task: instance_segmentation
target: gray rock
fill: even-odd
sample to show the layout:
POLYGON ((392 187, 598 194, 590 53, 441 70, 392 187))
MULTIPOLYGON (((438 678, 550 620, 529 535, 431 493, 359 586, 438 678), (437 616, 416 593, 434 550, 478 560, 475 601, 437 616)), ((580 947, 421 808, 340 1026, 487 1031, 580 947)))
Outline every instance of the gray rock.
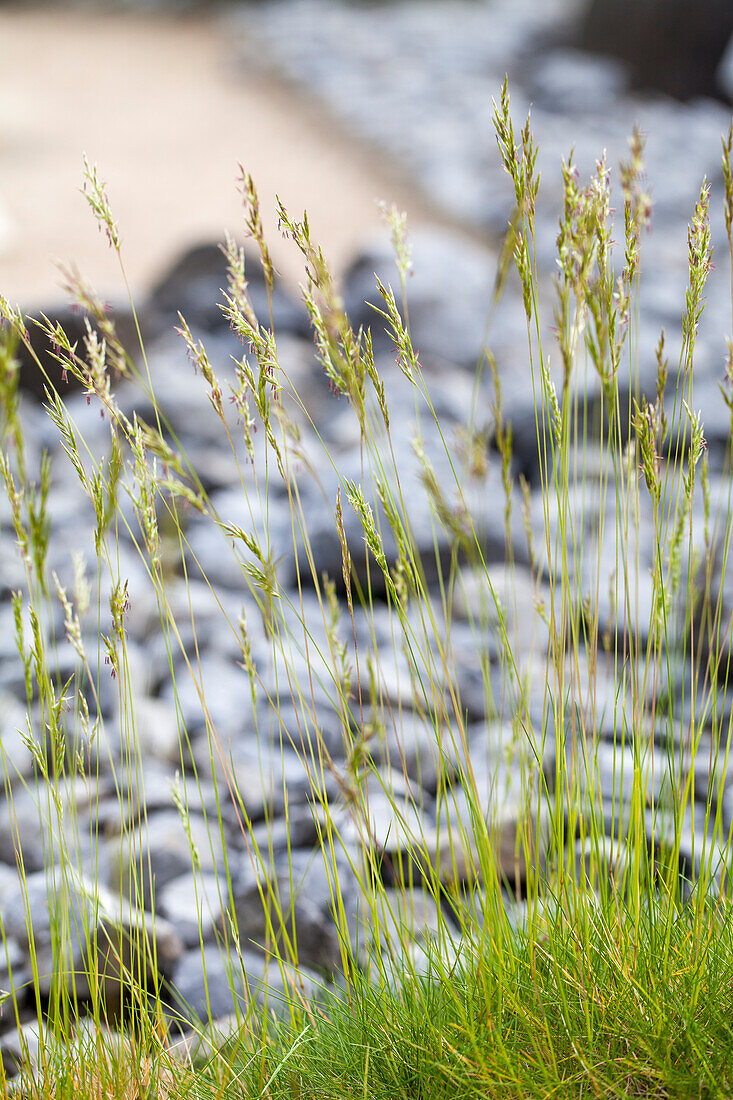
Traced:
POLYGON ((680 876, 683 896, 688 895, 696 882, 703 878, 705 886, 715 892, 729 889, 730 855, 727 839, 728 832, 716 835, 714 818, 707 815, 705 807, 689 802, 682 812, 665 807, 645 811, 645 820, 647 845, 654 854, 657 873, 664 874, 670 866, 680 876))
POLYGON ((727 690, 730 685, 729 675, 733 656, 733 648, 729 626, 733 612, 733 573, 730 567, 727 527, 730 522, 726 509, 718 519, 723 525, 723 536, 713 540, 709 555, 703 559, 696 578, 696 588, 699 595, 699 602, 695 617, 696 647, 702 659, 711 663, 712 679, 727 690), (707 600, 708 606, 706 611, 703 596, 707 600))
POLYGON ((24 1069, 33 1069, 40 1061, 41 1044, 45 1042, 46 1036, 45 1028, 36 1021, 30 1021, 20 1026, 3 1033, 0 1037, 0 1056, 4 1072, 9 1077, 14 1077, 24 1069))
POLYGON ((549 50, 536 59, 529 74, 529 88, 544 109, 571 116, 581 112, 597 114, 603 112, 610 98, 615 98, 627 90, 628 76, 625 66, 614 59, 587 55, 576 50, 562 48, 549 50))
POLYGON ((59 785, 60 812, 42 780, 25 789, 18 787, 12 791, 10 797, 0 800, 0 861, 14 867, 21 860, 27 874, 38 871, 47 866, 54 853, 63 852, 88 869, 101 866, 96 857, 87 823, 97 794, 96 786, 83 779, 71 779, 59 785))
POLYGON ((194 1030, 187 1031, 168 1045, 168 1054, 183 1063, 191 1063, 204 1057, 209 1058, 218 1054, 229 1044, 235 1044, 242 1031, 242 1013, 233 1012, 212 1020, 203 1031, 197 1021, 194 1030))
POLYGON ((228 901, 227 884, 214 874, 202 874, 186 873, 170 881, 161 889, 156 907, 158 912, 168 919, 187 948, 213 940, 216 935, 225 930, 225 911, 228 901))
MULTIPOLYGON (((320 769, 316 764, 323 750, 335 761, 342 760, 347 752, 347 739, 345 723, 354 717, 357 706, 352 688, 351 697, 346 699, 347 719, 343 715, 343 703, 339 703, 335 685, 332 699, 323 697, 315 680, 312 696, 309 690, 310 682, 307 673, 299 680, 299 689, 303 697, 296 702, 287 693, 278 702, 277 711, 271 709, 260 726, 270 744, 282 742, 286 748, 282 765, 273 760, 269 766, 273 777, 282 774, 291 794, 301 801, 308 795, 314 782, 319 789, 332 786, 330 773, 320 774, 320 769)), ((278 782, 277 789, 274 793, 274 806, 279 808, 282 797, 282 784, 278 782)), ((303 667, 303 660, 293 661, 294 667, 303 667)), ((278 693, 272 696, 274 702, 278 693)))
MULTIPOLYGON (((621 649, 628 648, 630 636, 640 647, 645 645, 653 628, 654 596, 653 576, 655 536, 653 526, 648 517, 642 514, 637 530, 632 527, 625 541, 628 548, 625 560, 617 551, 616 521, 609 514, 602 543, 593 545, 590 540, 585 543, 583 557, 579 564, 583 598, 590 600, 591 615, 597 614, 599 634, 609 631, 611 638, 617 638, 621 649)), ((619 531, 618 539, 625 538, 619 531)), ((642 497, 642 508, 646 502, 642 497)))
POLYGON ((203 655, 199 666, 194 666, 191 672, 182 667, 174 682, 167 683, 160 697, 170 708, 179 707, 182 726, 191 738, 206 729, 207 718, 220 738, 235 735, 240 735, 253 729, 251 692, 250 683, 246 672, 231 661, 226 661, 213 655, 203 655))
POLYGON ((446 922, 441 920, 436 901, 428 891, 417 887, 408 891, 391 888, 381 890, 377 902, 377 920, 375 924, 373 911, 366 906, 363 913, 362 942, 369 947, 390 954, 403 949, 414 941, 419 941, 439 934, 446 922))
MULTIPOLYGON (((82 385, 68 372, 64 373, 61 366, 53 357, 52 343, 39 326, 33 323, 28 315, 26 325, 34 355, 21 343, 16 352, 20 365, 20 386, 23 391, 41 401, 45 400, 45 386, 49 384, 65 398, 82 385), (37 366, 37 357, 43 366, 43 371, 37 366)), ((53 326, 60 324, 72 346, 78 344, 80 354, 83 354, 87 318, 95 331, 101 337, 98 326, 86 312, 64 303, 46 303, 45 308, 34 308, 31 315, 41 321, 44 313, 53 326)), ((139 346, 134 319, 129 308, 118 303, 114 308, 110 305, 109 314, 124 347, 134 357, 139 346)))
POLYGON ((457 694, 462 712, 470 723, 486 718, 502 719, 509 716, 509 712, 503 713, 505 694, 505 676, 493 636, 477 631, 471 624, 454 621, 446 635, 451 639, 447 654, 455 670, 457 694))
POLYGON ((156 760, 170 764, 180 764, 182 751, 182 739, 175 707, 172 701, 136 692, 130 696, 131 701, 122 715, 118 712, 116 716, 104 723, 102 738, 113 760, 126 759, 130 754, 149 760, 156 760))
POLYGON ((514 661, 521 666, 523 658, 535 652, 541 660, 547 652, 550 638, 548 626, 542 615, 550 616, 550 590, 547 585, 538 583, 527 567, 498 564, 484 569, 463 570, 455 592, 453 612, 457 617, 467 619, 489 629, 494 635, 496 648, 499 652, 508 644, 514 661))
MULTIPOLYGON (((83 639, 89 667, 89 672, 84 668, 74 647, 65 639, 56 645, 53 660, 54 673, 58 683, 63 684, 72 679, 73 688, 84 693, 92 716, 98 711, 105 717, 112 716, 118 706, 120 684, 117 677, 99 646, 99 641, 97 637, 83 639)), ((135 662, 135 653, 130 653, 131 680, 134 684, 134 671, 142 667, 135 662)), ((89 531, 91 524, 79 517, 78 522, 89 531)), ((69 742, 73 745, 74 738, 70 735, 77 731, 70 730, 69 742)), ((126 684, 128 678, 122 673, 126 684)))
POLYGON ((285 706, 266 715, 266 721, 261 724, 259 741, 254 738, 214 742, 212 747, 206 739, 200 739, 193 745, 193 754, 199 776, 214 774, 220 792, 231 791, 235 818, 241 807, 251 823, 284 814, 286 799, 290 806, 306 804, 327 794, 330 798, 336 794, 338 785, 331 770, 321 768, 318 741, 307 702, 303 702, 302 709, 285 706))
POLYGON ((431 876, 425 861, 434 862, 437 818, 435 802, 429 792, 404 776, 399 769, 372 769, 358 775, 355 793, 350 804, 351 820, 340 828, 340 835, 355 853, 356 866, 365 865, 367 877, 374 876, 387 885, 401 888, 424 875, 431 876))
POLYGON ((456 757, 459 750, 460 735, 457 728, 451 728, 440 713, 433 716, 421 715, 409 709, 385 713, 379 724, 379 732, 370 744, 371 754, 378 766, 404 774, 425 790, 434 794, 440 785, 450 781, 456 771, 456 757))
POLYGON ((380 714, 390 715, 398 724, 403 711, 426 711, 431 708, 444 715, 450 705, 448 699, 448 676, 437 647, 432 625, 415 620, 404 627, 392 613, 385 633, 377 632, 372 639, 368 634, 357 640, 356 652, 351 663, 356 666, 358 654, 359 685, 363 707, 368 703, 377 708, 380 714))
POLYGON ((255 880, 246 888, 237 890, 234 903, 235 918, 242 943, 267 953, 276 948, 285 957, 300 965, 331 973, 340 970, 342 961, 341 944, 334 919, 323 899, 315 900, 306 894, 292 895, 288 876, 284 873, 275 880, 267 881, 261 886, 255 880))
POLYGON ((732 36, 721 59, 716 75, 717 85, 719 90, 726 99, 733 102, 733 36, 732 36))
MULTIPOLYGON (((217 243, 203 243, 190 248, 181 255, 161 277, 153 289, 145 306, 144 313, 147 329, 157 333, 179 326, 178 311, 183 314, 191 328, 207 332, 228 327, 219 306, 224 300, 222 291, 227 291, 227 267, 225 257, 217 243)), ((273 294, 273 311, 276 331, 308 334, 308 320, 304 308, 294 301, 278 281, 273 294)), ((270 321, 266 286, 260 263, 253 254, 248 254, 245 270, 248 284, 248 294, 259 323, 269 327, 270 321)))
MULTIPOLYGON (((252 843, 259 852, 277 854, 286 852, 292 848, 311 848, 318 843, 319 833, 319 815, 312 805, 296 805, 288 807, 287 817, 278 817, 270 821, 265 821, 255 826, 251 832, 252 843)), ((320 831, 324 829, 324 823, 320 822, 320 831)))
MULTIPOLYGON (((27 958, 18 940, 7 935, 0 951, 0 989, 7 991, 13 989, 15 1000, 20 1002, 23 982, 28 976, 27 967, 27 958)), ((0 1017, 7 1017, 8 1013, 3 1011, 4 1006, 0 1003, 0 1017)), ((2 912, 2 906, 0 902, 0 912, 2 912)))
POLYGON ((335 839, 336 851, 325 855, 318 848, 294 850, 276 855, 274 866, 267 867, 267 853, 262 853, 264 864, 245 854, 233 879, 234 912, 242 944, 269 952, 276 945, 283 958, 328 974, 340 971, 342 963, 341 936, 348 944, 350 935, 355 934, 358 905, 358 884, 350 864, 335 839), (339 895, 347 922, 340 932, 334 914, 334 898, 339 895))
POLYGON ((34 762, 33 755, 27 746, 25 740, 29 735, 26 706, 20 702, 16 696, 8 692, 1 692, 0 697, 0 743, 2 747, 2 774, 7 776, 11 783, 18 778, 28 778, 34 774, 34 762))
POLYGON ((722 812, 722 819, 724 835, 728 835, 733 825, 733 787, 727 785, 723 791, 721 798, 722 812))
POLYGON ((709 804, 713 816, 723 798, 728 807, 724 812, 724 817, 733 822, 733 805, 728 791, 733 777, 733 758, 728 748, 727 722, 724 717, 717 733, 702 733, 699 738, 694 763, 694 798, 703 805, 709 804))
POLYGON ((522 733, 504 725, 491 724, 473 729, 469 742, 469 756, 462 769, 463 783, 454 785, 446 794, 439 807, 438 827, 428 849, 433 863, 439 865, 441 878, 448 882, 473 882, 482 877, 482 845, 493 854, 498 872, 515 891, 519 891, 528 876, 543 866, 549 831, 549 814, 534 750, 522 733), (486 825, 485 835, 478 831, 476 814, 482 815, 486 825))
POLYGON ((465 942, 457 935, 452 936, 443 932, 441 936, 409 943, 404 954, 407 965, 406 974, 414 974, 419 977, 429 977, 438 974, 445 974, 446 970, 459 966, 461 954, 466 948, 465 942))
POLYGON ((112 865, 112 879, 115 888, 146 909, 150 909, 165 885, 185 873, 191 872, 195 862, 203 872, 214 872, 223 865, 223 847, 219 823, 216 819, 209 821, 201 814, 195 813, 192 808, 185 825, 177 809, 152 813, 144 823, 119 838, 107 841, 109 859, 112 865))
POLYGON ((500 920, 515 933, 526 926, 528 904, 526 900, 518 900, 516 892, 501 886, 497 892, 493 887, 486 888, 480 883, 466 884, 460 895, 451 896, 450 901, 455 908, 458 924, 461 929, 465 926, 482 929, 490 925, 496 925, 500 920))
POLYGON ((655 804, 661 799, 671 797, 673 790, 680 785, 680 774, 684 783, 689 759, 680 761, 676 754, 671 754, 653 744, 639 746, 637 750, 620 739, 617 745, 601 742, 595 745, 589 742, 584 749, 581 734, 573 742, 567 744, 568 774, 578 781, 580 791, 594 802, 614 800, 619 803, 632 801, 636 784, 635 765, 639 767, 640 796, 645 804, 655 804))
MULTIPOLYGON (((482 352, 496 260, 490 253, 467 243, 466 239, 443 231, 421 231, 412 234, 414 275, 408 280, 407 297, 412 344, 424 363, 457 364, 466 368, 474 368, 482 352), (460 294, 453 293, 454 287, 460 287, 460 294)), ((373 307, 384 310, 385 306, 377 290, 375 273, 386 287, 391 286, 400 302, 399 278, 392 250, 383 244, 368 249, 354 263, 344 277, 344 304, 354 329, 363 325, 370 328, 375 347, 384 348, 392 346, 385 331, 386 322, 373 307)))
POLYGON ((241 1023, 248 1018, 253 1008, 266 1009, 279 1015, 287 1014, 289 999, 301 1002, 317 993, 318 979, 304 970, 283 965, 282 971, 275 960, 268 960, 266 955, 245 950, 239 956, 235 950, 227 950, 211 943, 201 948, 186 952, 179 961, 171 981, 173 1007, 183 1023, 205 1024, 226 1019, 234 1012, 241 1023))
MULTIPOLYGON (((434 431, 426 430, 419 443, 432 471, 437 492, 429 493, 424 484, 426 469, 413 444, 410 427, 404 425, 395 443, 395 462, 400 484, 394 470, 388 465, 384 472, 386 483, 429 584, 436 583, 439 574, 446 576, 455 552, 460 558, 480 552, 486 562, 504 561, 506 549, 506 534, 504 528, 504 496, 500 468, 493 462, 484 476, 472 478, 451 467, 444 443, 434 431)), ((318 569, 326 571, 342 590, 342 551, 334 516, 338 478, 323 474, 331 506, 309 513, 308 537, 318 569)), ((353 571, 363 586, 368 586, 376 597, 385 591, 384 575, 365 544, 365 527, 356 509, 343 498, 343 523, 353 571)), ((350 456, 341 464, 341 474, 360 486, 379 532, 387 566, 393 570, 399 559, 398 543, 381 504, 364 481, 362 464, 358 456, 350 456)), ((520 500, 515 494, 510 530, 516 549, 517 560, 526 561, 526 540, 523 534, 520 500)))
POLYGON ((19 883, 15 893, 4 898, 1 911, 6 934, 15 937, 24 949, 34 950, 40 995, 47 996, 59 981, 67 991, 81 998, 90 997, 89 976, 93 973, 99 980, 98 991, 107 1012, 117 1012, 123 995, 129 988, 129 974, 142 974, 145 981, 155 985, 160 975, 167 975, 182 951, 182 945, 172 926, 161 918, 154 921, 152 915, 133 911, 102 886, 68 868, 56 866, 29 876, 23 885, 19 883))
POLYGON ((100 798, 96 814, 101 833, 112 837, 120 835, 125 827, 138 825, 142 815, 175 808, 174 788, 181 790, 183 802, 194 813, 202 813, 212 820, 220 810, 228 826, 232 825, 230 798, 222 793, 217 807, 216 791, 213 784, 193 775, 183 774, 158 762, 133 755, 115 767, 115 792, 107 798, 100 798))
POLYGON ((267 815, 274 806, 279 795, 274 772, 260 763, 257 745, 243 739, 224 739, 201 736, 192 744, 192 757, 198 774, 208 781, 213 780, 219 791, 223 792, 228 813, 236 819, 242 808, 249 822, 257 822, 267 815))

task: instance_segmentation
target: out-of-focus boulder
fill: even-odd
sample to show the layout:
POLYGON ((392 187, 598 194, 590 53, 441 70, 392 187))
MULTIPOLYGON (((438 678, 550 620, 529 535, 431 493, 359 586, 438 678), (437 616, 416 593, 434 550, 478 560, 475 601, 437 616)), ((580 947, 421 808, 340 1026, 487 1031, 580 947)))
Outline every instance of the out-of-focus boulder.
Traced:
MULTIPOLYGON (((226 257, 217 243, 200 243, 184 251, 163 274, 152 290, 145 308, 146 327, 155 336, 179 326, 179 311, 193 330, 204 333, 228 329, 228 323, 221 310, 227 288, 228 271, 226 257)), ((309 322, 305 308, 276 281, 272 297, 272 312, 276 334, 287 332, 303 335, 309 334, 309 322)), ((245 272, 251 305, 260 324, 270 325, 270 311, 265 278, 258 258, 250 252, 246 253, 245 272)))
MULTIPOLYGON (((33 308, 24 318, 31 348, 19 341, 13 355, 19 365, 19 389, 44 401, 46 386, 58 390, 62 397, 80 388, 81 384, 70 371, 65 371, 58 357, 65 358, 68 354, 48 336, 43 316, 53 327, 60 326, 78 358, 87 361, 85 341, 88 335, 87 318, 100 343, 105 336, 93 318, 82 309, 66 304, 50 303, 40 308, 33 308), (44 329, 35 323, 42 322, 44 329)), ((131 310, 109 304, 106 309, 120 343, 126 354, 135 359, 140 351, 139 338, 131 310)), ((114 369, 113 359, 108 356, 108 365, 114 369)))
POLYGON ((733 30, 733 4, 727 0, 631 0, 590 0, 581 28, 580 44, 586 49, 620 58, 629 64, 633 82, 637 87, 657 90, 682 99, 698 96, 719 96, 722 91, 717 81, 717 71, 733 30))

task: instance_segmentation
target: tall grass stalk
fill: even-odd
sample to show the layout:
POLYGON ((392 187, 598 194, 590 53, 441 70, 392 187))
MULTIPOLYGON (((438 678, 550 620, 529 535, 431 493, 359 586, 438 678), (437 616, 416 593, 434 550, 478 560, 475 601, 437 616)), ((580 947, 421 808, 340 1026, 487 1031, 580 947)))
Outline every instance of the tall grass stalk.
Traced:
MULTIPOLYGON (((729 1060, 733 968, 729 889, 730 836, 724 834, 719 794, 730 747, 730 721, 722 716, 731 643, 712 563, 727 562, 731 499, 712 501, 705 441, 694 393, 695 344, 712 252, 705 182, 688 229, 689 274, 679 359, 670 368, 660 333, 654 387, 640 386, 637 330, 642 240, 652 212, 643 174, 643 140, 635 132, 615 196, 605 160, 587 183, 567 161, 553 287, 538 268, 534 217, 540 183, 529 121, 515 133, 506 84, 495 106, 494 127, 515 202, 496 281, 495 316, 515 270, 526 317, 528 381, 535 399, 536 487, 515 477, 511 424, 502 407, 502 378, 488 339, 476 375, 494 378, 493 438, 480 428, 487 411, 474 405, 460 442, 441 425, 408 323, 410 253, 403 215, 385 208, 395 247, 400 293, 379 281, 375 322, 386 326, 401 375, 414 391, 417 456, 434 523, 433 553, 419 553, 409 514, 416 487, 399 467, 387 383, 375 360, 370 332, 353 329, 311 228, 279 206, 281 229, 303 256, 305 302, 321 369, 353 414, 359 440, 360 479, 342 471, 280 359, 273 321, 274 274, 253 179, 242 172, 245 227, 259 250, 270 306, 266 324, 252 310, 243 251, 227 239, 228 281, 221 312, 244 347, 226 384, 182 315, 178 331, 233 457, 249 523, 219 514, 159 403, 143 341, 127 355, 101 302, 73 273, 69 289, 94 321, 81 348, 46 317, 31 322, 3 298, 0 373, 7 528, 23 559, 26 585, 12 596, 27 714, 26 742, 47 845, 52 952, 35 948, 36 896, 28 893, 26 916, 39 1047, 21 1087, 27 1095, 128 1095, 133 1080, 140 1095, 357 1096, 718 1096, 733 1092, 729 1060), (171 993, 158 981, 156 919, 133 801, 147 824, 134 675, 126 636, 132 593, 120 564, 120 539, 136 546, 157 608, 172 681, 190 675, 204 715, 208 754, 194 753, 178 702, 181 781, 171 787, 195 873, 203 864, 191 817, 207 781, 216 776, 216 815, 206 818, 211 857, 223 850, 220 945, 228 954, 233 989, 245 949, 235 917, 237 885, 226 831, 234 813, 263 904, 263 949, 287 994, 284 1016, 235 997, 236 1024, 227 1035, 201 1026, 196 1067, 173 1057, 171 993), (260 623, 221 603, 222 628, 234 639, 265 749, 272 735, 278 755, 294 749, 304 770, 338 938, 340 978, 314 1001, 304 995, 292 859, 288 884, 272 874, 272 839, 251 820, 235 764, 210 712, 197 632, 194 587, 210 582, 186 535, 194 513, 227 536, 260 623), (54 357, 104 416, 110 437, 103 456, 86 443, 61 392, 47 379, 46 406, 61 446, 32 470, 33 441, 24 437, 16 353, 21 344, 43 372, 27 331, 32 322, 46 333, 54 357), (534 652, 517 648, 515 589, 502 590, 472 505, 492 463, 500 465, 509 578, 522 526, 535 611, 534 652), (69 461, 91 506, 90 570, 75 562, 73 591, 47 569, 54 464, 69 461), (493 634, 500 675, 483 663, 487 718, 497 743, 488 790, 472 749, 451 625, 462 600, 479 648, 493 634), (432 728, 436 825, 404 795, 418 787, 401 752, 384 765, 388 730, 399 731, 409 709, 432 728), (80 835, 78 811, 111 774, 120 804, 118 898, 96 877, 99 834, 80 835), (332 520, 342 555, 339 576, 323 575, 311 540, 304 487, 320 465, 337 476, 332 520), (282 586, 270 521, 274 490, 289 501, 296 584, 282 586), (390 699, 376 622, 386 611, 396 654, 410 676, 410 696, 390 699), (639 610, 640 516, 651 514, 655 557, 648 617, 639 610), (101 716, 102 675, 115 678, 121 739, 117 758, 101 716), (321 728, 323 692, 342 727, 343 753, 330 754, 321 728), (117 398, 119 379, 134 380, 153 412, 146 419, 117 398), (77 669, 64 680, 56 642, 59 608, 77 669), (711 772, 703 815, 693 813, 696 768, 711 772), (376 833, 374 803, 391 806, 390 838, 376 833), (608 747, 615 781, 631 768, 627 798, 608 788, 608 747), (183 611, 169 597, 175 578, 183 578, 188 599, 183 611), (273 676, 264 676, 254 636, 262 631, 273 676), (359 912, 355 917, 344 877, 358 882, 359 912), (615 249, 612 209, 622 202, 623 220, 615 249), (546 327, 548 293, 553 299, 554 334, 546 327), (79 876, 91 849, 93 873, 79 876), (486 598, 470 598, 478 577, 486 598), (602 550, 613 547, 611 575, 602 550)), ((97 170, 85 162, 85 192, 125 275, 121 237, 97 170)), ((726 226, 733 269, 730 132, 723 142, 726 226)), ((4 752, 5 793, 11 812, 21 784, 4 752)), ((18 880, 28 883, 23 835, 16 834, 18 880)), ((9 998, 3 1019, 25 1024, 16 998, 9 998)), ((286 782, 276 794, 287 821, 291 806, 286 782)), ((732 410, 730 344, 724 399, 732 410)))

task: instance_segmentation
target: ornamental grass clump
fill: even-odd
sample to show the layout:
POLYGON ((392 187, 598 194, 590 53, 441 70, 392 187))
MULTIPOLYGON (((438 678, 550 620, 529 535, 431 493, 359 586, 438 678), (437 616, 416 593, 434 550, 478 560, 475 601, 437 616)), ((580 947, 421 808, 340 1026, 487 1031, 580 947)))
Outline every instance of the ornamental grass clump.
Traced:
MULTIPOLYGON (((308 392, 291 377, 274 322, 275 275, 253 179, 241 173, 246 229, 259 254, 269 306, 264 321, 249 295, 249 256, 228 236, 221 318, 242 343, 230 369, 221 365, 182 313, 176 330, 230 459, 239 505, 227 515, 156 390, 156 371, 131 299, 140 348, 124 350, 105 307, 73 271, 66 282, 88 319, 82 347, 46 316, 31 321, 2 298, 3 535, 16 541, 25 579, 10 595, 21 693, 23 754, 3 750, 6 807, 17 861, 17 897, 0 899, 9 988, 1 1023, 17 1027, 16 1046, 0 1037, 6 1071, 16 1057, 23 1095, 391 1096, 729 1096, 733 955, 730 932, 730 838, 722 815, 730 739, 730 611, 723 592, 731 524, 729 438, 715 497, 694 386, 695 345, 712 258, 708 185, 703 181, 688 231, 689 277, 676 364, 661 332, 655 349, 639 349, 637 331, 644 234, 652 217, 638 132, 615 191, 605 158, 587 183, 565 162, 554 280, 537 267, 535 210, 540 181, 530 123, 515 133, 506 83, 494 110, 494 129, 515 202, 500 257, 489 321, 518 293, 526 325, 526 383, 534 395, 534 462, 520 474, 489 323, 466 425, 444 427, 410 330, 408 302, 411 253, 403 214, 384 207, 397 261, 398 291, 378 279, 375 318, 391 342, 395 371, 386 370, 368 329, 354 330, 310 225, 278 207, 281 230, 304 258, 303 294, 318 364, 356 442, 348 461, 332 442, 308 392), (175 984, 181 941, 160 910, 149 847, 143 709, 130 637, 137 600, 152 618, 177 731, 168 804, 181 830, 199 920, 187 944, 200 951, 207 995, 198 1015, 175 984), (257 750, 242 756, 205 674, 203 597, 217 606, 219 642, 235 659, 257 750), (49 567, 56 465, 69 463, 90 518, 67 578, 49 567), (43 371, 28 326, 43 330, 63 381, 46 380, 45 408, 57 439, 51 455, 28 434, 19 388, 19 348, 43 371), (305 901, 294 824, 306 808, 312 840, 307 873, 322 882, 328 918, 315 926, 305 901), (235 557, 238 588, 225 598, 196 536, 203 530, 235 557), (403 465, 405 423, 389 411, 396 380, 412 394, 415 473, 403 465), (84 437, 85 407, 69 399, 64 380, 73 378, 104 424, 84 437), (314 530, 313 493, 327 496, 333 526, 314 530), (38 812, 40 838, 22 825, 29 797, 38 812), (640 352, 654 354, 655 378, 639 379, 640 352), (644 588, 641 539, 650 538, 652 571, 644 588), (113 792, 120 819, 94 814, 113 792), (480 689, 466 701, 465 661, 480 689), (229 992, 226 1026, 218 1008, 222 980, 229 992), (262 983, 251 981, 253 951, 263 964, 262 983), (486 372, 494 387, 491 410, 484 408, 486 372), (190 697, 200 709, 199 733, 192 730, 190 697), (483 757, 475 748, 479 695, 483 757), (208 889, 219 917, 207 924, 208 889)), ((124 271, 122 239, 97 170, 85 161, 85 194, 124 271)), ((723 142, 724 217, 733 271, 732 128, 723 142)), ((730 340, 721 400, 733 411, 730 340)))

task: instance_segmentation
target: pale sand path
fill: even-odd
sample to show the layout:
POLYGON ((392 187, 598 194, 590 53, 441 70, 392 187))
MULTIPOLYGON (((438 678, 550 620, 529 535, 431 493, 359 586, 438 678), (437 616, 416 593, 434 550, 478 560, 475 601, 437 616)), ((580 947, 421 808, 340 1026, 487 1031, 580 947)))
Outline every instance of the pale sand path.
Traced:
POLYGON ((126 270, 136 295, 142 293, 182 246, 205 239, 221 240, 225 229, 242 232, 241 201, 235 184, 239 162, 256 178, 273 253, 284 278, 296 284, 303 270, 293 246, 281 240, 274 220, 274 195, 279 194, 292 214, 308 210, 313 232, 337 271, 350 259, 356 246, 381 226, 375 200, 385 198, 407 209, 412 225, 431 219, 433 212, 397 172, 335 130, 304 97, 260 73, 247 76, 231 67, 216 24, 203 19, 92 14, 23 7, 0 8, 0 41, 4 63, 0 67, 0 293, 27 306, 61 298, 56 261, 73 261, 106 298, 119 298, 123 290, 119 270, 81 193, 83 152, 100 168, 121 233, 126 270))

